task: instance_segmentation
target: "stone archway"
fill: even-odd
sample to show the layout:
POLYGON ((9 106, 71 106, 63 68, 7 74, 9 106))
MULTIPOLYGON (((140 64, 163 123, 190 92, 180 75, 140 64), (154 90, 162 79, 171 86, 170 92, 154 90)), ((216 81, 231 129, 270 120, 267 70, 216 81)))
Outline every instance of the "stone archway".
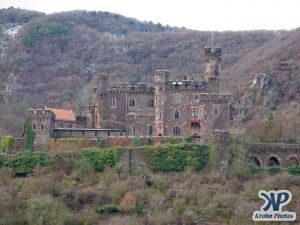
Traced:
POLYGON ((287 161, 287 166, 299 166, 299 161, 297 157, 295 156, 290 156, 287 161))
POLYGON ((267 162, 267 166, 270 167, 280 166, 280 161, 278 157, 276 156, 273 156, 269 157, 269 158, 267 162))
POLYGON ((261 161, 255 156, 251 156, 253 157, 250 157, 249 163, 252 165, 259 167, 261 167, 262 166, 261 161))

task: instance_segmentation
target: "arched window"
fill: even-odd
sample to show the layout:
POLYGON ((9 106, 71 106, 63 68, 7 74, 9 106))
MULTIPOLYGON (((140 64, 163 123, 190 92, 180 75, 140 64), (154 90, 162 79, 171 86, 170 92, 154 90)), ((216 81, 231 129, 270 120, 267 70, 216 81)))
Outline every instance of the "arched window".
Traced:
POLYGON ((45 125, 41 124, 41 130, 44 130, 44 126, 45 125))
POLYGON ((33 124, 33 130, 36 130, 36 124, 33 124))
POLYGON ((178 110, 176 110, 175 113, 175 115, 174 115, 177 120, 180 116, 180 114, 178 110))

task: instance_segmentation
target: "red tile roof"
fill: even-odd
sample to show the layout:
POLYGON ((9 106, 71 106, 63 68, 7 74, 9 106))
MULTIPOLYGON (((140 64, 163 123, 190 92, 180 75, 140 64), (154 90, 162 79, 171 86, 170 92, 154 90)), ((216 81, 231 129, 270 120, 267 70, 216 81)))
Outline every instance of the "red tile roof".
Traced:
POLYGON ((77 122, 76 121, 76 120, 74 112, 70 109, 63 109, 51 108, 45 107, 45 109, 51 110, 55 115, 56 116, 56 120, 63 121, 77 122))

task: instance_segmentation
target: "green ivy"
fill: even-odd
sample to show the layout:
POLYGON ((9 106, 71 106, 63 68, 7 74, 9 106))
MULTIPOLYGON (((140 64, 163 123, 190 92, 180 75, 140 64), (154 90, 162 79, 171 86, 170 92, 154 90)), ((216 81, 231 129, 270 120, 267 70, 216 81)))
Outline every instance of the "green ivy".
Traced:
POLYGON ((105 169, 103 168, 114 166, 119 159, 122 153, 122 151, 120 148, 110 149, 90 148, 85 148, 80 150, 82 151, 80 152, 83 157, 86 157, 91 164, 95 170, 101 171, 105 169))
POLYGON ((141 141, 139 136, 138 138, 137 136, 133 138, 132 138, 131 142, 131 146, 135 148, 138 147, 142 146, 141 145, 141 141))
POLYGON ((193 145, 193 148, 190 154, 191 161, 191 165, 195 170, 200 171, 206 168, 209 162, 210 155, 209 151, 209 147, 205 145, 193 145))
POLYGON ((5 160, 4 165, 6 167, 12 168, 15 173, 20 174, 24 174, 31 173, 37 164, 38 165, 44 166, 46 163, 47 156, 45 152, 31 152, 25 151, 27 152, 20 152, 13 155, 5 160))
POLYGON ((107 140, 103 139, 99 140, 99 147, 102 148, 106 148, 107 146, 107 140))
POLYGON ((24 149, 27 150, 32 151, 35 139, 35 134, 32 128, 32 123, 30 119, 28 117, 25 122, 25 136, 24 149))
POLYGON ((189 143, 183 143, 179 144, 174 144, 156 145, 145 148, 145 152, 149 158, 150 166, 153 171, 164 171, 168 172, 173 171, 182 171, 188 166, 189 166, 198 171, 202 170, 207 167, 209 159, 209 152, 207 146, 202 146, 189 143))

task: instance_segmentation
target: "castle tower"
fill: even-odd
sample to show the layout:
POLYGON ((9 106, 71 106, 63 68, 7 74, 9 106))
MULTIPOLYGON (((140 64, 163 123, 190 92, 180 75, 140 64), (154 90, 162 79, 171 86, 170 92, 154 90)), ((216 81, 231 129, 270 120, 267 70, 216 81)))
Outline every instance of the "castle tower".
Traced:
POLYGON ((217 47, 214 49, 207 47, 206 46, 205 51, 205 55, 204 74, 204 79, 207 83, 207 92, 212 93, 219 93, 219 78, 221 67, 221 48, 217 47))
POLYGON ((55 119, 55 115, 51 110, 43 109, 29 109, 27 112, 27 119, 29 119, 30 120, 32 124, 32 128, 35 134, 35 136, 34 149, 38 149, 38 147, 46 144, 49 139, 54 137, 55 119))
POLYGON ((154 130, 156 136, 165 136, 166 132, 165 130, 166 116, 165 106, 166 106, 167 97, 165 92, 168 86, 169 76, 169 72, 165 70, 156 70, 155 73, 155 126, 154 130))
POLYGON ((108 107, 104 105, 103 100, 102 101, 103 96, 109 88, 108 76, 106 74, 102 73, 96 76, 96 78, 95 85, 93 91, 93 101, 92 105, 90 105, 87 113, 88 121, 88 126, 91 127, 96 128, 100 128, 101 126, 100 122, 103 121, 103 116, 101 112, 100 114, 100 109, 103 109, 103 107, 108 107))
POLYGON ((90 128, 95 128, 95 121, 96 123, 95 119, 96 107, 95 105, 91 105, 88 107, 87 118, 87 127, 90 128))

